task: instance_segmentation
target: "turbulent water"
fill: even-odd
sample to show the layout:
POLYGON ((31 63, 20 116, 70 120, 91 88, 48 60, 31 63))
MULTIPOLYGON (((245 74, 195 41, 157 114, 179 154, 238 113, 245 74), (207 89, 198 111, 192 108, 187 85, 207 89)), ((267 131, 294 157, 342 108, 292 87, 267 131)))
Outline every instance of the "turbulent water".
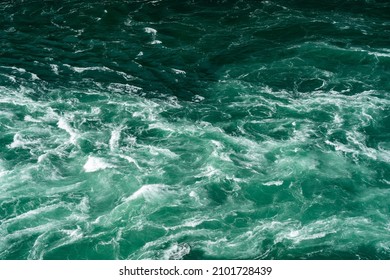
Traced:
POLYGON ((390 2, 386 0, 328 0, 215 1, 211 0, 161 1, 130 0, 114 1, 58 1, 8 0, 0 4, 0 259, 390 259, 390 2))

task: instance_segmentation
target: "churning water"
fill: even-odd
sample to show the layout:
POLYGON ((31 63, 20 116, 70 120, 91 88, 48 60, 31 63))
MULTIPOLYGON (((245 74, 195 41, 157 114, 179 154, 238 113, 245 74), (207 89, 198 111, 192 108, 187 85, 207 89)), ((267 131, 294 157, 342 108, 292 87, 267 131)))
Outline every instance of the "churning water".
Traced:
POLYGON ((300 0, 244 1, 188 0, 58 1, 8 0, 0 4, 0 259, 390 259, 390 2, 377 0, 338 0, 318 1, 300 0))

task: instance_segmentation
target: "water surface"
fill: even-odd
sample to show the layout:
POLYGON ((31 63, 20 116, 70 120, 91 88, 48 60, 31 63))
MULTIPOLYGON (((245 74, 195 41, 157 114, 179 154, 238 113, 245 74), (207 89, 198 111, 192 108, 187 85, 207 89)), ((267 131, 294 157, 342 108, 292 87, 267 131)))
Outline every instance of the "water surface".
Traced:
POLYGON ((49 1, 2 1, 0 8, 0 259, 390 259, 390 2, 377 0, 313 1, 294 0, 252 1, 214 1, 210 0, 162 1, 49 1))

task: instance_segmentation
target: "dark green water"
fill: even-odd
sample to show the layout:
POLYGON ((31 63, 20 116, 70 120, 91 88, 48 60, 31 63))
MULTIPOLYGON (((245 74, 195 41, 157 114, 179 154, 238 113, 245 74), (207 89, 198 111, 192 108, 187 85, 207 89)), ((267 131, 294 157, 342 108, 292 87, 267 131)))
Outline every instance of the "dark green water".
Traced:
POLYGON ((283 1, 199 1, 49 1, 1 1, 0 10, 0 259, 390 259, 390 2, 377 0, 283 1))

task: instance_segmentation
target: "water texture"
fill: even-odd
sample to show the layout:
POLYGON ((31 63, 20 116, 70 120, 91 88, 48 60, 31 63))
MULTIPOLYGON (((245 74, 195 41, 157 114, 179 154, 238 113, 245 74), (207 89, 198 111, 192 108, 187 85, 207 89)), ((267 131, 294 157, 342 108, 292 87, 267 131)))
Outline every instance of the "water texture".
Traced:
POLYGON ((375 0, 348 0, 310 1, 306 0, 238 1, 192 0, 52 1, 1 1, 0 10, 0 259, 390 259, 390 2, 375 0))

